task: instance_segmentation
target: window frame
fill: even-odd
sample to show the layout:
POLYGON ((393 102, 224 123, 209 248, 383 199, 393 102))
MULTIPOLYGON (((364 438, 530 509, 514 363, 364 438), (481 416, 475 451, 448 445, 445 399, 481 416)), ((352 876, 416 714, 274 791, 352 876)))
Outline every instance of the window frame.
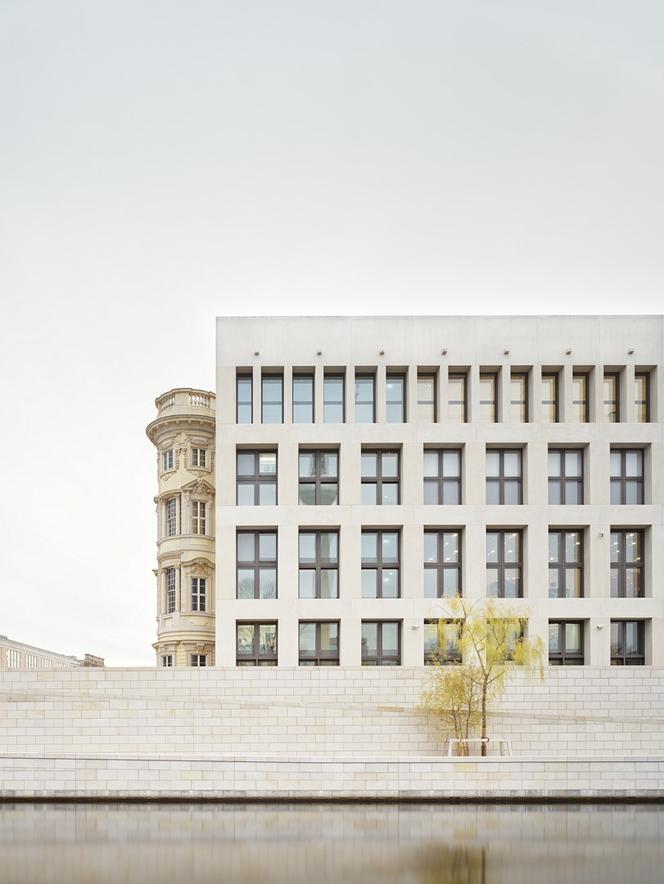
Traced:
POLYGON ((160 668, 173 668, 173 654, 163 654, 159 656, 161 660, 160 668))
POLYGON ((207 536, 207 502, 202 500, 191 500, 191 533, 198 536, 207 536))
POLYGON ((452 423, 464 423, 468 422, 468 376, 467 372, 457 372, 448 372, 447 388, 448 421, 452 423), (463 400, 452 399, 450 395, 452 382, 461 381, 463 400), (451 417, 452 411, 452 407, 462 405, 463 417, 460 421, 455 417, 451 417))
POLYGON ((199 577, 191 577, 191 612, 202 613, 207 613, 207 578, 199 577))
POLYGON ((178 503, 176 495, 166 499, 165 504, 165 517, 166 537, 173 537, 178 535, 178 503))
POLYGON ((541 375, 541 381, 542 393, 541 400, 542 412, 546 408, 547 415, 542 422, 551 423, 556 423, 560 422, 560 398, 559 394, 560 388, 559 375, 559 371, 543 371, 541 375), (553 399, 548 398, 544 398, 544 392, 550 393, 551 391, 547 382, 553 382, 552 387, 553 399))
POLYGON ((489 454, 498 454, 499 458, 498 476, 490 476, 487 471, 485 475, 485 502, 487 506, 501 505, 508 506, 523 505, 524 498, 523 493, 524 467, 523 448, 496 448, 492 447, 486 449, 486 464, 489 454), (517 454, 519 462, 519 476, 505 476, 505 458, 506 454, 517 454), (517 502, 505 503, 505 490, 508 485, 516 485, 518 489, 518 498, 517 502), (498 501, 489 503, 489 487, 498 486, 498 501))
POLYGON ((176 570, 173 566, 165 569, 166 575, 166 614, 172 614, 176 612, 176 591, 177 583, 176 570))
POLYGON ((524 533, 523 529, 501 528, 487 528, 485 542, 485 564, 487 579, 490 572, 496 571, 496 596, 491 596, 487 591, 486 598, 524 598, 524 533), (505 573, 507 569, 517 570, 518 574, 518 593, 514 596, 505 594, 505 573), (513 562, 505 561, 505 546, 507 534, 515 534, 517 538, 517 560, 513 562), (496 562, 488 562, 488 538, 489 534, 497 534, 499 538, 498 549, 498 558, 496 562))
POLYGON ((162 451, 162 472, 169 472, 175 469, 175 459, 174 450, 175 449, 172 448, 162 451))
POLYGON ((283 372, 262 372, 261 377, 261 425, 279 425, 284 423, 284 377, 283 372), (281 399, 273 401, 266 400, 265 393, 266 383, 278 381, 280 385, 281 399), (267 421, 265 418, 265 405, 280 405, 280 419, 267 421))
POLYGON ((236 506, 273 506, 278 504, 278 449, 274 448, 256 449, 250 449, 236 448, 236 506), (260 473, 260 456, 265 454, 275 455, 275 473, 260 473), (252 455, 254 462, 254 473, 239 474, 239 459, 241 455, 252 455), (241 504, 239 500, 239 492, 240 486, 253 486, 254 492, 254 504, 241 504), (262 504, 260 500, 261 490, 264 486, 274 486, 274 504, 262 504))
POLYGON ((463 448, 423 448, 423 505, 434 505, 455 506, 462 505, 463 501, 463 448), (444 455, 450 453, 457 453, 459 464, 458 476, 447 476, 444 471, 444 455), (433 453, 438 454, 437 476, 425 476, 424 463, 426 455, 433 453), (457 503, 445 503, 445 489, 451 486, 457 487, 457 503), (431 486, 435 485, 437 490, 435 503, 429 504, 426 500, 427 495, 425 489, 427 485, 431 486))
POLYGON ((585 598, 585 571, 584 566, 585 560, 584 533, 582 529, 566 527, 564 528, 549 528, 548 534, 549 550, 551 536, 557 536, 557 543, 558 559, 552 563, 549 555, 548 567, 549 577, 548 598, 585 598), (578 562, 567 561, 566 553, 567 549, 567 535, 578 535, 580 549, 578 562), (567 585, 567 570, 579 572, 580 595, 567 595, 566 589, 567 585), (553 570, 558 574, 558 591, 557 595, 552 595, 550 575, 553 570))
POLYGON ((354 423, 371 424, 376 423, 376 377, 375 373, 367 372, 360 372, 355 374, 354 383, 355 394, 354 399, 354 423), (368 406, 370 402, 358 401, 358 382, 370 381, 372 393, 371 403, 372 409, 372 420, 358 420, 358 405, 368 406))
POLYGON ((400 666, 402 655, 402 620, 392 618, 376 620, 370 619, 362 619, 361 624, 361 666, 400 666), (393 625, 395 623, 397 627, 397 650, 396 654, 389 654, 383 651, 383 627, 387 625, 393 625), (375 654, 366 654, 365 651, 363 631, 366 625, 376 625, 376 650, 375 654))
POLYGON ((300 527, 298 534, 298 599, 336 599, 340 598, 339 573, 340 549, 340 532, 338 528, 312 528, 300 527), (300 551, 300 538, 304 535, 313 535, 315 539, 315 556, 313 560, 303 560, 300 551), (336 573, 336 596, 325 596, 321 595, 322 573, 331 571, 336 573), (322 537, 327 534, 336 536, 336 559, 325 559, 321 554, 322 537), (301 591, 300 577, 303 572, 314 572, 314 596, 302 596, 301 591))
POLYGON ((548 666, 555 666, 585 665, 585 621, 577 619, 561 620, 555 619, 548 622, 548 666), (566 643, 566 627, 569 623, 580 626, 580 651, 576 651, 572 649, 567 650, 566 643), (552 626, 557 626, 559 651, 552 651, 550 638, 552 626))
POLYGON ((645 586, 645 532, 643 528, 612 528, 610 532, 610 598, 642 598, 646 597, 645 586), (627 534, 635 534, 638 539, 638 559, 628 562, 626 558, 627 552, 627 534), (638 583, 640 591, 638 595, 627 595, 627 569, 638 572, 638 583), (619 536, 619 560, 614 562, 612 558, 612 549, 615 535, 619 536), (614 581, 614 572, 618 573, 615 581, 617 592, 613 593, 614 581))
POLYGON ((381 506, 400 505, 401 501, 401 453, 399 448, 390 449, 362 448, 360 455, 361 505, 366 506, 381 506), (397 460, 397 477, 383 476, 383 455, 396 456, 397 460), (376 476, 363 476, 363 459, 364 455, 376 456, 376 476), (383 485, 390 486, 396 486, 397 496, 396 504, 384 504, 382 500, 383 485), (362 490, 365 485, 376 485, 376 502, 369 504, 362 502, 362 490))
POLYGON ((547 451, 547 500, 549 506, 570 505, 584 505, 584 486, 585 460, 583 448, 563 448, 549 447, 547 451), (566 455, 569 451, 580 455, 581 471, 580 476, 566 475, 566 455), (549 470, 549 458, 550 454, 558 454, 560 459, 560 470, 558 475, 552 475, 549 470), (578 500, 574 502, 567 502, 567 482, 577 485, 578 500), (560 496, 560 502, 556 503, 551 501, 551 490, 552 484, 557 484, 560 496))
POLYGON ((298 666, 340 666, 340 627, 341 623, 340 619, 322 620, 300 619, 298 622, 298 666), (321 644, 321 627, 324 625, 336 625, 337 630, 336 637, 336 652, 328 651, 323 651, 321 644), (305 625, 313 625, 316 627, 315 632, 315 648, 313 652, 308 651, 303 653, 301 642, 300 628, 305 625))
POLYGON ((423 637, 424 665, 461 665, 463 661, 461 647, 461 636, 463 628, 463 620, 455 618, 441 618, 439 619, 425 619, 423 637), (446 654, 440 650, 440 631, 439 627, 440 619, 447 626, 456 626, 458 633, 456 645, 456 651, 450 654, 446 654), (427 627, 431 627, 435 628, 436 634, 436 643, 438 650, 434 652, 427 652, 427 627))
POLYGON ((207 469, 207 449, 202 447, 192 446, 191 451, 191 462, 192 468, 199 469, 207 469))
POLYGON ((362 596, 362 598, 401 598, 401 529, 387 528, 361 528, 361 539, 366 534, 376 534, 376 561, 365 560, 361 552, 361 572, 368 571, 376 571, 376 596, 362 596), (383 537, 387 534, 396 534, 397 540, 397 558, 395 563, 383 561, 383 537), (384 570, 389 571, 396 570, 397 591, 395 596, 383 596, 383 574, 384 570))
POLYGON ((434 371, 418 371, 417 378, 417 389, 416 420, 420 423, 437 423, 437 373, 434 371), (421 399, 420 384, 424 383, 431 383, 431 399, 421 399), (422 417, 422 410, 425 408, 430 409, 429 415, 422 417))
POLYGON ((634 403, 636 415, 635 419, 637 423, 651 423, 651 418, 650 371, 636 371, 634 377, 635 388, 634 393, 634 403), (642 381, 644 385, 643 398, 639 397, 639 385, 642 381))
POLYGON ((407 372, 402 370, 386 371, 385 388, 385 423, 401 424, 407 422, 407 372), (401 399, 393 402, 389 398, 389 391, 390 383, 399 382, 401 387, 401 399), (393 420, 389 415, 391 405, 399 407, 400 413, 400 420, 393 420))
POLYGON ((643 448, 634 448, 612 447, 610 451, 610 462, 617 453, 620 457, 620 471, 617 475, 613 473, 612 467, 610 463, 610 505, 628 505, 639 506, 644 504, 645 498, 645 452, 643 448), (627 457, 631 454, 638 454, 640 458, 640 475, 628 476, 627 471, 627 457), (629 484, 633 484, 637 490, 637 501, 627 503, 627 490, 629 484), (619 489, 619 500, 613 500, 613 492, 616 485, 619 489))
POLYGON ((510 415, 512 422, 521 423, 526 423, 530 422, 529 394, 529 373, 527 370, 515 369, 510 369, 509 385, 510 399, 510 415), (514 399, 514 383, 520 384, 520 398, 514 399))
POLYGON ((434 562, 429 562, 424 554, 423 568, 424 572, 423 593, 423 598, 463 598, 462 576, 463 572, 462 550, 463 532, 461 528, 425 528, 423 532, 424 538, 424 545, 426 545, 426 535, 435 536, 437 557, 434 562), (444 558, 445 535, 456 535, 457 541, 457 559, 453 562, 446 562, 444 558), (445 576, 447 571, 456 572, 456 582, 458 593, 453 596, 445 595, 445 576), (426 596, 426 571, 436 571, 436 596, 426 596))
POLYGON ((602 397, 603 417, 605 422, 614 423, 621 422, 620 403, 620 371, 605 371, 602 380, 602 397), (613 394, 615 398, 607 400, 605 388, 607 381, 611 381, 614 386, 613 394), (613 404, 613 408, 606 408, 613 404))
POLYGON ((196 668, 207 668, 208 664, 207 660, 208 656, 207 654, 196 654, 192 653, 190 656, 190 666, 196 668))
POLYGON ((253 401, 253 376, 252 372, 237 372, 236 377, 236 424, 241 425, 249 425, 253 423, 254 412, 253 401), (240 395, 241 385, 248 384, 249 396, 248 401, 243 400, 240 395), (249 408, 249 420, 240 420, 241 408, 244 406, 249 408))
POLYGON ((573 371, 572 376, 572 409, 570 422, 579 423, 588 423, 590 420, 590 411, 589 407, 590 395, 590 372, 583 370, 573 371), (574 399, 575 392, 574 383, 582 380, 583 388, 583 399, 574 399))
POLYGON ((291 384, 292 388, 292 400, 291 404, 292 418, 292 424, 306 425, 315 423, 315 372, 311 371, 293 371, 291 384), (296 400, 296 382, 305 380, 310 383, 311 400, 296 400), (311 420, 296 420, 296 405, 302 405, 310 407, 311 420))
POLYGON ((610 665, 620 665, 624 666, 631 665, 645 665, 645 620, 633 618, 631 619, 621 618, 619 619, 611 619, 610 626, 610 665), (628 624, 636 624, 637 628, 637 654, 627 654, 626 649, 627 644, 626 633, 628 624), (614 626, 619 627, 619 653, 614 653, 614 647, 613 636, 614 626))
POLYGON ((312 449, 302 447, 298 448, 298 506, 338 506, 340 501, 340 483, 339 478, 340 468, 340 448, 331 448, 327 449, 321 448, 312 449), (321 465, 322 457, 332 454, 336 455, 336 477, 322 476, 321 465), (300 472, 300 459, 301 455, 313 455, 315 462, 315 476, 302 476, 300 472), (314 503, 310 504, 303 502, 300 497, 301 485, 314 485, 314 503), (336 501, 332 503, 321 502, 323 486, 336 486, 336 501))
POLYGON ((480 423, 498 423, 498 371, 486 370, 479 373, 479 413, 478 415, 480 423), (492 399, 482 399, 483 385, 486 381, 491 381, 492 389, 492 399), (492 416, 489 420, 484 416, 483 411, 486 406, 490 407, 492 412, 492 416))
POLYGON ((236 667, 249 666, 278 666, 278 620, 237 620, 236 625, 236 667), (253 627, 252 647, 254 651, 250 654, 240 654, 238 638, 241 627, 253 627), (262 654, 260 648, 260 627, 274 627, 274 651, 262 654))
POLYGON ((278 532, 275 528, 270 530, 238 528, 236 532, 236 599, 241 601, 262 599, 267 600, 278 599, 278 532), (253 595, 247 598, 239 595, 239 574, 241 570, 246 571, 253 570, 253 595), (261 570, 273 570, 275 577, 275 589, 274 596, 261 596, 261 585, 260 574, 261 570), (253 552, 254 558, 250 561, 239 560, 239 549, 240 535, 253 535, 254 550, 253 552), (260 535, 267 535, 274 536, 275 544, 275 559, 260 559, 260 535))
POLYGON ((346 401, 345 374, 342 372, 325 372, 323 378, 323 423, 333 424, 346 423, 346 401), (341 402, 328 399, 327 392, 328 394, 327 381, 336 381, 340 382, 341 390, 341 402), (328 405, 331 407, 337 407, 341 404, 341 421, 333 421, 328 419, 327 414, 328 405))

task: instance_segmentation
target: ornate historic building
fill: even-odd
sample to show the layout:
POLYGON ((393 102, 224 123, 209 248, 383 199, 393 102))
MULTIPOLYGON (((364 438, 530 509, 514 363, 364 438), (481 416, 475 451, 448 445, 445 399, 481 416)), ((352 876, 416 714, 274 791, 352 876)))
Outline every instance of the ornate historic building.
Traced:
POLYGON ((157 450, 158 493, 155 498, 157 517, 157 640, 154 645, 158 666, 212 666, 215 662, 214 576, 215 572, 214 504, 215 498, 215 395, 210 392, 188 388, 176 388, 155 399, 158 414, 145 431, 157 450))

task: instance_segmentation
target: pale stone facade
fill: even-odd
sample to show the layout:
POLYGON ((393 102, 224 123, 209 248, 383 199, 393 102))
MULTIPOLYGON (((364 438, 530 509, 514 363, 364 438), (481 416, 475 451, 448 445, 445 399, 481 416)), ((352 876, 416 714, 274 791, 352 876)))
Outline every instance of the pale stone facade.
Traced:
POLYGON ((19 669, 49 669, 91 667, 104 667, 104 659, 95 655, 85 654, 83 660, 71 655, 66 655, 23 643, 10 639, 6 636, 0 634, 0 670, 19 669))
POLYGON ((169 390, 154 401, 159 415, 147 427, 147 434, 157 449, 158 492, 155 500, 157 515, 157 640, 154 645, 158 665, 167 667, 212 666, 215 662, 214 631, 215 511, 215 396, 211 392, 187 388, 169 390))

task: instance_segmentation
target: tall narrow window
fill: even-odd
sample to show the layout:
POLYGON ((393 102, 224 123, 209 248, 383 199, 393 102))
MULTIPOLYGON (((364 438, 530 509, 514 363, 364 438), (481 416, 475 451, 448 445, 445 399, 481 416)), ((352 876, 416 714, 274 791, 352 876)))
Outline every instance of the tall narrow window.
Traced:
POLYGON ((236 419, 238 424, 251 424, 253 419, 253 384, 252 375, 250 374, 238 374, 236 380, 236 419))
POLYGON ((487 450, 486 455, 486 504, 522 504, 522 458, 520 449, 509 450, 487 450))
POLYGON ((583 665, 584 661, 583 636, 583 621, 550 621, 549 626, 549 665, 583 665))
POLYGON ((461 622, 456 620, 424 620, 424 665, 443 665, 458 664, 462 663, 461 642, 461 622))
POLYGON ((563 504, 567 505, 576 504, 583 504, 583 451, 579 449, 550 449, 548 453, 548 502, 552 505, 563 504))
POLYGON ((207 582, 206 578, 194 577, 191 581, 191 608, 192 612, 206 612, 206 600, 207 582))
POLYGON ((645 423, 650 421, 650 405, 649 374, 646 372, 639 372, 635 374, 635 397, 634 401, 635 407, 635 421, 645 423))
POLYGON ((167 536, 175 536, 177 533, 177 502, 176 498, 169 498, 166 502, 166 518, 167 536))
POLYGON ((197 447, 193 447, 191 451, 192 467, 197 468, 205 468, 207 459, 206 454, 206 449, 197 447))
POLYGON ((645 626, 644 621, 634 620, 611 620, 611 665, 645 665, 645 626))
POLYGON ((237 455, 236 482, 236 499, 238 505, 277 505, 277 451, 252 451, 238 450, 237 455))
POLYGON ((584 596, 583 575, 583 533, 579 530, 550 530, 549 535, 549 598, 580 598, 584 596))
POLYGON ((488 530, 486 537, 486 550, 487 596, 495 598, 517 598, 523 596, 522 579, 522 559, 521 555, 522 539, 520 531, 504 530, 488 530))
POLYGON ((299 456, 299 489, 298 503, 305 505, 333 505, 339 502, 338 487, 338 451, 319 450, 317 451, 300 449, 299 456))
POLYGON ((461 596, 461 532, 457 530, 440 530, 430 531, 426 530, 424 534, 424 598, 455 598, 461 596))
POLYGON ((559 395, 558 372, 548 372, 542 374, 541 385, 542 383, 542 420, 547 422, 554 423, 559 421, 559 395))
POLYGON ((345 398, 344 393, 345 379, 343 375, 330 375, 326 374, 324 377, 324 398, 323 419, 325 423, 343 423, 345 420, 345 398))
POLYGON ((236 666, 277 666, 277 622, 237 622, 236 627, 236 666))
POLYGON ((205 535, 206 533, 206 503, 202 501, 192 501, 192 534, 205 535))
POLYGON ((314 423, 314 378, 313 374, 293 374, 293 398, 292 402, 293 414, 293 423, 314 423))
POLYGON ((368 530, 362 532, 361 546, 362 552, 362 577, 361 582, 363 598, 396 598, 400 596, 399 564, 399 533, 395 531, 380 531, 368 530))
POLYGON ((338 547, 339 535, 337 531, 300 531, 299 538, 299 598, 316 598, 323 599, 338 598, 338 547))
POLYGON ((620 420, 619 407, 619 381, 620 377, 619 373, 613 372, 605 372, 603 379, 603 407, 605 420, 609 422, 617 422, 620 420))
POLYGON ((386 422, 391 423, 402 423, 406 421, 406 377, 404 373, 388 373, 386 377, 386 422))
POLYGON ((452 505, 457 505, 462 503, 461 488, 461 449, 441 449, 439 450, 424 450, 423 500, 425 504, 452 505))
POLYGON ((174 568, 168 568, 166 571, 166 580, 167 598, 166 613, 170 614, 175 612, 176 604, 176 573, 174 568))
POLYGON ((363 505, 395 505, 399 503, 399 451, 363 451, 361 455, 361 499, 363 505))
POLYGON ((373 666, 400 665, 401 659, 401 621, 362 621, 362 665, 373 666))
POLYGON ((238 531, 237 536, 237 599, 277 599, 277 532, 253 531, 238 531))
POLYGON ((174 452, 172 448, 168 450, 163 452, 162 457, 162 463, 163 471, 171 471, 174 467, 174 452))
POLYGON ((484 372, 480 374, 479 387, 480 385, 480 421, 485 422, 497 422, 497 374, 494 372, 484 372))
POLYGON ((299 666, 339 666, 339 621, 299 621, 299 666))
POLYGON ((528 401, 528 374, 525 372, 520 372, 512 371, 510 377, 510 399, 512 419, 518 422, 528 422, 529 418, 528 401))
POLYGON ((611 598, 620 597, 635 598, 644 596, 643 553, 643 532, 639 530, 616 530, 611 530, 611 598))
POLYGON ((436 421, 436 378, 435 374, 418 374, 417 383, 417 418, 419 422, 432 423, 436 421))
POLYGON ((358 423, 371 423, 375 422, 375 375, 356 375, 355 380, 355 421, 358 423))
POLYGON ((447 390, 448 418, 449 422, 467 422, 467 381, 465 373, 451 374, 448 375, 447 390))
POLYGON ((585 423, 589 421, 589 374, 586 372, 574 372, 572 380, 572 411, 569 419, 573 422, 585 423))
POLYGON ((283 422, 283 376, 279 374, 263 374, 261 379, 262 389, 262 408, 261 419, 263 424, 279 424, 283 422))
POLYGON ((639 449, 612 449, 610 457, 610 498, 611 504, 644 504, 644 474, 643 451, 639 449))

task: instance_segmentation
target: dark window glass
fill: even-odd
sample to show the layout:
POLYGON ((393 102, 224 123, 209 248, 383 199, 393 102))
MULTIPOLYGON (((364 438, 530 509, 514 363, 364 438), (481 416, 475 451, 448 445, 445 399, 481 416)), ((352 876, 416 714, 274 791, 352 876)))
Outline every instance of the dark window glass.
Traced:
POLYGON ((293 395, 292 399, 293 417, 293 423, 314 423, 314 376, 311 374, 307 375, 303 374, 293 374, 293 395))
POLYGON ((572 382, 572 412, 569 420, 575 422, 589 422, 589 375, 585 372, 574 372, 572 382))
POLYGON ((419 422, 431 423, 436 421, 436 378, 435 374, 418 374, 417 385, 417 418, 419 422))
POLYGON ((362 532, 361 544, 362 554, 362 569, 361 592, 363 598, 396 598, 400 596, 400 577, 399 573, 400 561, 400 540, 398 531, 382 530, 367 530, 362 532))
POLYGON ((645 665, 645 621, 633 620, 611 620, 611 665, 645 665))
POLYGON ((522 454, 520 449, 503 450, 487 450, 486 455, 486 504, 522 504, 522 454))
POLYGON ((579 449, 550 449, 548 453, 548 504, 583 504, 583 451, 579 449))
POLYGON ((198 667, 198 668, 207 666, 207 655, 201 654, 192 654, 190 658, 192 667, 198 667))
POLYGON ((176 574, 175 569, 171 568, 166 570, 166 578, 167 598, 166 613, 174 613, 176 608, 176 574))
POLYGON ((302 531, 299 535, 299 598, 337 598, 339 594, 338 581, 338 550, 339 536, 338 531, 302 531))
POLYGON ((480 420, 483 422, 497 422, 497 374, 492 372, 490 373, 481 373, 479 382, 480 386, 480 420))
POLYGON ((253 419, 253 383, 251 374, 238 374, 236 381, 236 405, 237 409, 236 418, 238 424, 251 424, 253 419))
POLYGON ((345 379, 343 375, 325 375, 324 380, 324 398, 323 419, 325 423, 343 423, 345 419, 345 408, 344 389, 345 379))
POLYGON ((516 598, 523 596, 522 577, 522 537, 520 531, 508 530, 488 530, 486 536, 486 563, 487 597, 516 598))
POLYGON ((448 420, 451 422, 467 422, 467 383, 465 374, 449 374, 447 386, 448 420))
POLYGON ((339 666, 339 621, 299 621, 299 665, 316 666, 339 666))
POLYGON ((362 621, 362 665, 373 666, 400 665, 401 659, 401 623, 397 621, 362 621))
POLYGON ((635 376, 635 420, 638 422, 650 422, 650 406, 649 373, 637 373, 635 376))
POLYGON ((643 532, 639 530, 611 530, 611 597, 622 597, 635 598, 644 596, 643 532))
POLYGON ((339 500, 338 469, 338 452, 330 450, 308 450, 300 449, 299 456, 299 488, 298 503, 304 505, 329 505, 338 504, 339 500))
POLYGON ((277 622, 237 622, 236 627, 236 665, 241 666, 277 666, 277 622))
POLYGON ((524 372, 516 372, 512 371, 510 377, 510 400, 512 419, 518 422, 527 422, 529 419, 528 406, 528 375, 524 372))
POLYGON ((579 530, 550 530, 549 535, 549 598, 579 598, 584 596, 583 567, 583 533, 579 530))
POLYGON ((177 534, 177 502, 176 498, 169 498, 166 502, 166 518, 167 536, 173 536, 177 534))
POLYGON ((549 665, 584 665, 584 650, 583 646, 584 626, 583 621, 549 621, 549 665))
POLYGON ((460 642, 462 625, 460 621, 452 620, 425 620, 424 625, 424 665, 444 664, 443 665, 462 663, 461 646, 460 642))
POLYGON ((620 421, 619 406, 619 373, 605 373, 603 380, 603 404, 605 421, 614 422, 620 421))
POLYGON ((542 373, 542 420, 553 423, 559 421, 559 404, 558 377, 558 373, 542 373))
POLYGON ((371 423, 375 422, 375 376, 371 375, 356 375, 355 380, 355 421, 358 423, 371 423))
POLYGON ((367 505, 396 505, 400 503, 399 486, 400 460, 399 451, 363 451, 361 455, 361 503, 367 505))
POLYGON ((238 450, 236 456, 236 497, 237 505, 277 505, 277 451, 252 451, 238 450))
POLYGON ((611 504, 644 504, 644 474, 643 451, 639 449, 612 449, 610 457, 610 498, 611 504))
POLYGON ((262 377, 262 415, 261 419, 263 424, 279 424, 283 422, 283 376, 274 374, 264 374, 262 377))
POLYGON ((425 504, 458 505, 462 503, 461 488, 461 449, 450 449, 430 450, 426 449, 424 455, 423 500, 425 504))
POLYGON ((388 374, 386 378, 386 422, 391 423, 401 423, 406 421, 406 376, 403 374, 388 374))
POLYGON ((461 576, 461 530, 425 530, 424 535, 424 598, 454 598, 462 595, 461 576))
POLYGON ((237 599, 272 599, 277 598, 277 534, 273 531, 237 531, 237 599))

